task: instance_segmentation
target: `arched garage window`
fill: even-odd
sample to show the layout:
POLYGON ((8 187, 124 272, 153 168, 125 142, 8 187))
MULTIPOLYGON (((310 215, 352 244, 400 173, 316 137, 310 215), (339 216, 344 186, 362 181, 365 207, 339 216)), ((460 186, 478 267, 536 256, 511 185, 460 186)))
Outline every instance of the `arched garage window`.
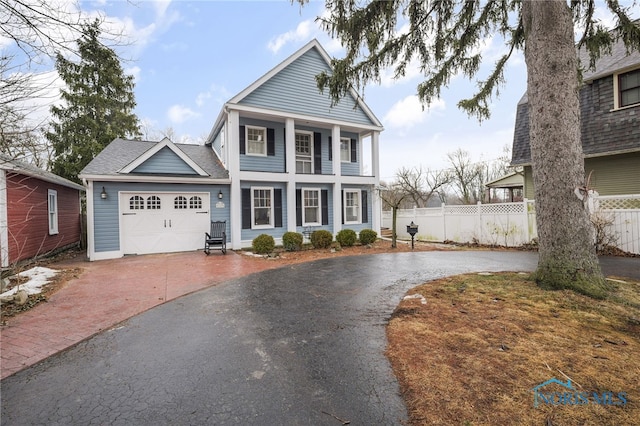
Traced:
POLYGON ((202 207, 202 201, 201 197, 197 196, 192 196, 189 201, 189 208, 192 209, 201 209, 202 207))
POLYGON ((187 209, 187 198, 183 196, 176 196, 174 200, 174 209, 187 209))
POLYGON ((139 196, 135 195, 137 196, 132 196, 129 201, 130 209, 131 210, 135 210, 144 209, 145 202, 143 197, 139 196))
POLYGON ((161 207, 161 201, 159 197, 157 196, 151 196, 147 198, 147 209, 160 209, 161 207))

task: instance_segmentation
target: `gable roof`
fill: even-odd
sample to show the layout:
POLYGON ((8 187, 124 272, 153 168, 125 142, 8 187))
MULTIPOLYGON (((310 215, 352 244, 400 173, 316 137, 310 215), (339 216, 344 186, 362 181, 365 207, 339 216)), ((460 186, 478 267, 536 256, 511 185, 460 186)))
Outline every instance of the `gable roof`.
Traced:
POLYGON ((85 191, 84 187, 71 181, 27 163, 13 158, 5 154, 0 153, 0 169, 8 171, 12 171, 18 173, 45 181, 51 183, 56 184, 81 191, 85 191))
MULTIPOLYGON (((588 69, 589 61, 588 52, 584 49, 578 50, 578 57, 583 69, 583 84, 580 90, 581 128, 581 139, 584 157, 589 157, 620 154, 630 152, 640 151, 640 138, 637 133, 640 128, 639 106, 633 106, 618 110, 612 110, 613 102, 613 75, 640 68, 640 51, 627 52, 623 40, 618 40, 613 44, 611 55, 603 55, 596 61, 595 69, 588 69)), ((512 151, 512 165, 527 165, 531 163, 529 132, 529 115, 527 94, 525 93, 517 104, 512 151)))
POLYGON ((208 176, 208 173, 206 172, 196 163, 173 143, 166 137, 165 138, 127 165, 120 170, 120 173, 131 173, 138 167, 150 159, 165 147, 170 150, 185 163, 196 173, 201 176, 208 176))
POLYGON ((159 142, 149 141, 128 140, 117 138, 101 151, 81 172, 79 177, 83 179, 115 179, 119 180, 132 179, 137 175, 133 170, 164 148, 169 148, 182 159, 186 158, 188 164, 193 165, 193 170, 199 174, 189 176, 193 179, 228 179, 228 172, 218 159, 216 155, 210 147, 201 145, 179 144, 174 144, 167 139, 159 142))
MULTIPOLYGON (((273 84, 275 90, 280 89, 289 90, 292 84, 296 84, 296 90, 301 83, 308 85, 311 81, 316 97, 312 100, 316 103, 313 115, 322 117, 329 118, 331 113, 341 109, 362 114, 358 123, 370 127, 374 127, 382 131, 382 124, 356 91, 352 87, 348 95, 335 106, 331 106, 329 96, 320 94, 315 83, 315 79, 303 82, 298 79, 293 83, 284 78, 282 82, 278 82, 279 77, 285 73, 302 60, 312 58, 315 54, 319 60, 314 63, 322 67, 316 73, 323 71, 331 72, 331 58, 318 41, 315 38, 255 81, 229 100, 221 110, 209 136, 208 144, 224 122, 227 108, 231 106, 260 106, 258 99, 268 99, 268 96, 262 96, 269 85, 273 84), (318 105, 318 101, 322 101, 324 105, 318 105)), ((277 100, 272 98, 273 102, 265 107, 274 109, 282 107, 282 103, 275 105, 277 100)), ((300 110, 293 106, 281 111, 292 113, 300 113, 300 110)), ((304 87, 307 89, 306 94, 310 93, 309 87, 304 87)))

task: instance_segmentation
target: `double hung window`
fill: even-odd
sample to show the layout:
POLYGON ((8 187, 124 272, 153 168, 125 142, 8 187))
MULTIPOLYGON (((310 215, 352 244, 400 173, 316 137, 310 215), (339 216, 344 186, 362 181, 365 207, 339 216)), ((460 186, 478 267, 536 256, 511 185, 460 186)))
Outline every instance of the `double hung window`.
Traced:
POLYGON ((247 155, 254 155, 265 156, 267 155, 266 132, 266 128, 258 127, 246 126, 246 151, 247 155))
POLYGON ((361 209, 360 190, 344 190, 344 198, 343 202, 344 208, 344 224, 354 224, 361 223, 361 209))
POLYGON ((341 138, 340 141, 340 156, 341 162, 351 162, 351 140, 348 138, 341 138))
POLYGON ((252 228, 270 228, 274 227, 273 218, 273 192, 272 188, 253 187, 252 190, 252 228))
POLYGON ((307 174, 313 173, 313 149, 312 134, 308 133, 297 133, 295 135, 296 165, 296 173, 307 174))
POLYGON ((640 69, 618 75, 619 101, 619 108, 637 104, 640 104, 640 69))
POLYGON ((303 226, 319 226, 321 223, 321 206, 320 189, 303 189, 302 194, 303 210, 302 208, 303 219, 303 226))
POLYGON ((48 192, 48 216, 49 234, 52 235, 58 234, 58 212, 57 191, 49 189, 48 192))

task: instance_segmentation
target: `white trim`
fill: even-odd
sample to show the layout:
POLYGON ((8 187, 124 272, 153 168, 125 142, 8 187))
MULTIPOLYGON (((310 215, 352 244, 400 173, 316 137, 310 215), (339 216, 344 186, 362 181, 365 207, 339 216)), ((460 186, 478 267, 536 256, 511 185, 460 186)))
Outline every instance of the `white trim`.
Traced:
POLYGON ((250 186, 251 214, 251 229, 271 229, 275 228, 274 215, 274 187, 260 186, 250 186), (269 218, 269 224, 259 225, 255 225, 255 214, 254 191, 259 190, 269 191, 270 195, 269 218))
POLYGON ((4 268, 9 266, 9 255, 8 232, 7 203, 7 188, 6 173, 4 169, 0 169, 0 252, 1 261, 0 266, 4 268))
POLYGON ((214 184, 230 184, 232 180, 228 178, 218 179, 214 178, 176 177, 171 177, 151 175, 149 176, 127 175, 79 175, 79 178, 89 181, 118 182, 145 183, 185 183, 209 185, 214 184))
POLYGON ((151 148, 137 158, 119 171, 119 173, 127 174, 132 172, 136 168, 148 160, 163 148, 168 147, 172 151, 182 160, 194 170, 199 176, 210 176, 208 174, 172 142, 166 137, 164 139, 156 144, 151 148))
POLYGON ((95 259, 95 241, 94 218, 93 181, 83 181, 85 182, 87 217, 87 254, 90 261, 95 259))
POLYGON ((321 189, 319 188, 301 187, 301 194, 302 226, 322 226, 322 202, 321 189), (307 222, 306 217, 305 210, 307 206, 305 204, 305 191, 312 191, 317 193, 317 198, 318 202, 317 209, 317 217, 318 221, 314 222, 307 222))
POLYGON ((90 256, 89 260, 92 261, 106 260, 111 259, 122 258, 124 255, 122 251, 118 250, 119 251, 112 251, 93 253, 93 256, 90 256))
POLYGON ((621 70, 613 74, 613 93, 614 97, 613 108, 609 111, 611 112, 623 110, 631 108, 636 108, 640 106, 640 102, 624 106, 620 106, 619 79, 621 75, 626 74, 631 72, 640 71, 640 68, 636 68, 635 66, 629 69, 621 70))
POLYGON ((57 190, 51 189, 47 189, 47 207, 48 227, 48 231, 49 235, 56 235, 59 233, 58 228, 59 223, 58 206, 58 195, 57 190))
POLYGON ((356 132, 360 132, 361 130, 372 131, 381 131, 385 129, 381 126, 365 124, 321 117, 302 114, 278 111, 262 107, 258 107, 246 105, 226 104, 226 108, 230 111, 232 110, 240 112, 252 113, 266 116, 266 119, 280 120, 284 117, 288 118, 292 118, 298 122, 304 122, 310 126, 326 128, 332 125, 340 125, 345 131, 356 132))
POLYGON ((268 152, 267 143, 267 128, 262 126, 249 125, 245 125, 245 130, 244 128, 245 134, 245 155, 250 156, 266 157, 268 152), (264 140, 260 141, 259 139, 257 142, 262 142, 263 148, 262 153, 257 153, 249 152, 249 144, 250 142, 248 137, 249 129, 257 130, 261 130, 263 132, 263 136, 264 140))
POLYGON ((341 135, 340 140, 340 151, 339 149, 340 155, 340 162, 343 163, 351 163, 351 157, 352 145, 351 138, 347 137, 342 137, 341 135), (343 160, 342 157, 342 151, 343 153, 342 146, 342 141, 346 141, 348 145, 348 150, 347 148, 348 154, 348 160, 343 160))
POLYGON ((314 136, 313 132, 304 130, 296 130, 294 136, 294 140, 295 164, 295 174, 314 174, 315 167, 314 152, 315 154, 314 147, 315 149, 314 142, 314 136), (309 137, 309 162, 311 166, 311 169, 309 173, 298 172, 297 169, 298 157, 297 159, 298 154, 297 151, 296 138, 298 134, 305 135, 309 137))

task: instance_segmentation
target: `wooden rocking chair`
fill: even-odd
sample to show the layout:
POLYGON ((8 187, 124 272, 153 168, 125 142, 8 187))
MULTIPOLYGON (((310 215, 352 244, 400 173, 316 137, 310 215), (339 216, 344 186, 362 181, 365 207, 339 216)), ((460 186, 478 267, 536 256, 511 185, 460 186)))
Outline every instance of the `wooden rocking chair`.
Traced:
POLYGON ((210 254, 210 250, 221 250, 223 254, 226 254, 226 221, 212 221, 211 224, 210 232, 205 232, 205 243, 204 252, 208 255, 210 254))

